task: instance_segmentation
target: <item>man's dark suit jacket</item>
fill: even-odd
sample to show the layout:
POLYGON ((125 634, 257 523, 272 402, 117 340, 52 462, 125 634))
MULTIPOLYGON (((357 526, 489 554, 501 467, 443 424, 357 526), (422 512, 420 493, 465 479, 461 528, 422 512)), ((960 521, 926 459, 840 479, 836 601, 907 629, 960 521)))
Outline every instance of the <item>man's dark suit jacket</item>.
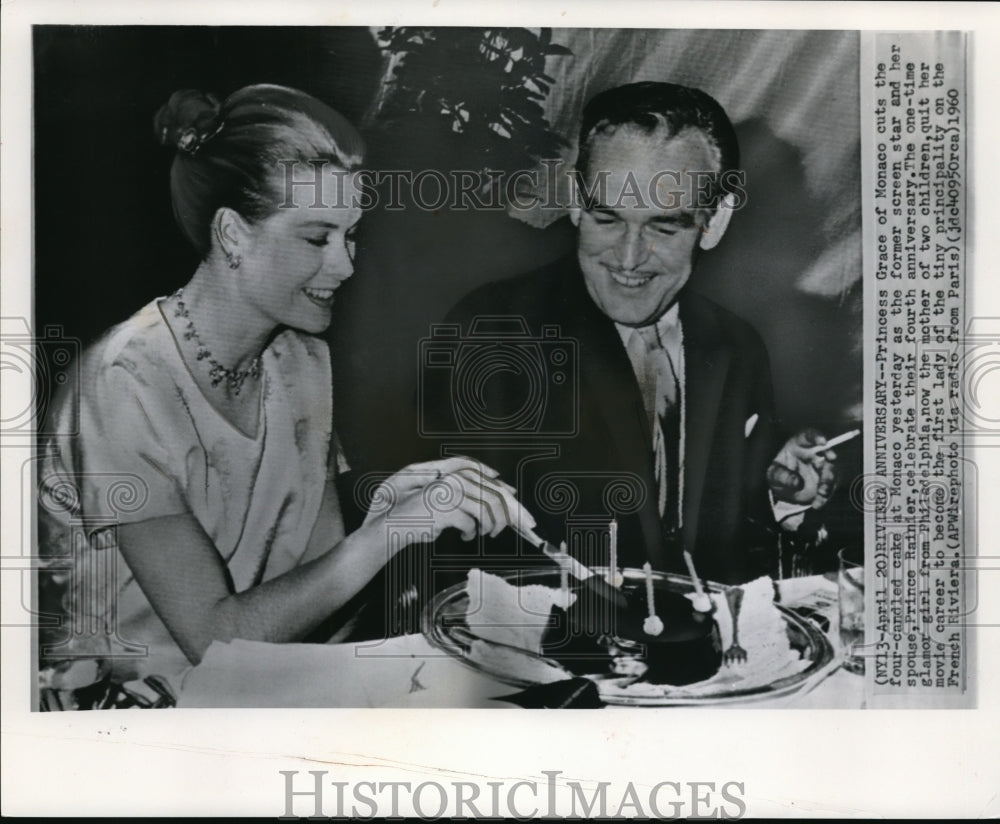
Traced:
MULTIPOLYGON (((607 564, 607 545, 598 543, 613 515, 619 523, 619 565, 640 567, 647 559, 655 569, 686 573, 681 549, 690 549, 701 577, 729 583, 747 579, 748 518, 770 522, 765 471, 777 448, 770 372, 766 351, 758 335, 747 323, 685 287, 679 302, 685 353, 686 445, 682 533, 679 540, 666 538, 657 509, 650 427, 630 361, 614 323, 592 303, 575 255, 523 276, 481 287, 459 302, 445 321, 462 327, 457 357, 482 357, 484 351, 475 345, 485 329, 496 328, 495 317, 522 318, 531 336, 542 343, 530 351, 543 365, 542 414, 527 433, 509 432, 500 426, 494 435, 465 424, 463 433, 440 444, 450 452, 472 454, 501 471, 502 476, 517 487, 519 498, 538 520, 538 532, 555 543, 568 538, 567 529, 585 537, 570 543, 587 564, 607 564), (571 368, 548 362, 556 339, 575 341, 575 380, 571 368), (577 397, 567 402, 567 380, 577 397), (477 317, 479 338, 470 335, 477 317), (748 436, 747 424, 756 414, 756 422, 748 436), (552 325, 559 326, 558 338, 552 338, 552 325)), ((472 420, 505 419, 525 398, 525 375, 501 370, 479 375, 484 383, 455 388, 449 402, 456 404, 456 391, 482 415, 472 420)))

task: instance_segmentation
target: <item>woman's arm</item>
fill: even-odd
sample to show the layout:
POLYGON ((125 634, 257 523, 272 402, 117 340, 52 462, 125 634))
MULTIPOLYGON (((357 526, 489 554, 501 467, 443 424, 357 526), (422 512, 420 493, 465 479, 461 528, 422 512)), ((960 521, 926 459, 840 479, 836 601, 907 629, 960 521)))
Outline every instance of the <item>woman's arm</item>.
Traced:
MULTIPOLYGON (((445 528, 456 528, 467 541, 479 534, 496 534, 511 523, 534 527, 534 522, 515 500, 512 488, 499 479, 496 472, 467 458, 453 458, 409 466, 384 482, 379 496, 382 505, 371 511, 363 526, 311 561, 244 592, 234 593, 226 564, 197 520, 189 514, 165 516, 118 527, 118 546, 142 590, 187 657, 196 664, 213 640, 229 641, 235 638, 281 643, 299 640, 352 598, 402 546, 386 539, 394 517, 412 524, 417 518, 426 522, 424 540, 433 541, 445 528)), ((336 494, 329 483, 328 495, 336 494)))
POLYGON ((300 563, 304 563, 315 559, 343 539, 346 531, 341 508, 336 481, 329 477, 325 483, 318 515, 300 563))
POLYGON ((295 569, 242 593, 233 592, 225 563, 195 517, 188 515, 175 515, 117 527, 120 549, 142 590, 189 660, 196 664, 213 640, 228 641, 236 638, 274 642, 290 642, 302 638, 361 589, 386 562, 386 545, 376 524, 367 525, 343 539, 336 547, 295 569))

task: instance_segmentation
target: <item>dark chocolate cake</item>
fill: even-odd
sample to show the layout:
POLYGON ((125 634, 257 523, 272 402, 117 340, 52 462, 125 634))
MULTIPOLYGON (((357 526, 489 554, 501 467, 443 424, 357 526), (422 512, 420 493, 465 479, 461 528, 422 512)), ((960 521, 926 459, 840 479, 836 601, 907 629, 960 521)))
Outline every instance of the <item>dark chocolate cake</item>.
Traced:
POLYGON ((627 581, 621 589, 626 598, 627 606, 616 611, 609 602, 584 589, 576 590, 577 600, 568 610, 553 608, 553 623, 543 638, 542 653, 577 675, 607 675, 643 672, 642 681, 679 686, 704 680, 714 675, 721 667, 721 654, 715 622, 711 614, 697 613, 685 595, 667 590, 665 582, 657 580, 655 590, 655 611, 663 626, 662 634, 650 635, 643 630, 648 613, 644 582, 627 581))

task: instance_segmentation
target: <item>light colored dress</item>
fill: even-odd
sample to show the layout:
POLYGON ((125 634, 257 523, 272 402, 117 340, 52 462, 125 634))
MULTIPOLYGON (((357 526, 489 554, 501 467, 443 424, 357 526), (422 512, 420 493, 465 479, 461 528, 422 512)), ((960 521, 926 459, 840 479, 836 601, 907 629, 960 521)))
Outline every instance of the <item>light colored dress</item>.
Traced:
MULTIPOLYGON (((44 441, 38 479, 41 553, 66 571, 65 617, 69 618, 67 653, 93 645, 110 653, 111 670, 122 679, 157 674, 173 679, 190 664, 149 603, 118 551, 114 526, 188 512, 200 523, 226 564, 236 593, 295 568, 302 560, 318 515, 325 485, 343 465, 332 432, 331 369, 326 343, 290 329, 278 334, 262 355, 261 411, 255 437, 239 431, 212 406, 188 371, 164 314, 172 304, 159 298, 110 331, 82 355, 76 388, 58 399, 50 430, 59 434, 44 441)), ((334 539, 344 534, 342 521, 334 524, 334 539)))

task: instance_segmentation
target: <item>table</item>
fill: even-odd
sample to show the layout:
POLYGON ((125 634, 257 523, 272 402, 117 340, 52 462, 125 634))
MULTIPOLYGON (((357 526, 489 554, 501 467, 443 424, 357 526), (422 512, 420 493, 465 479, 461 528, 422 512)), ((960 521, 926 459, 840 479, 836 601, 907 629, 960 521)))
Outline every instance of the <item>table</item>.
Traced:
MULTIPOLYGON (((422 635, 414 634, 355 644, 270 644, 246 641, 212 644, 200 665, 190 670, 180 683, 179 707, 287 707, 518 708, 498 698, 520 691, 473 670, 431 646, 422 635)), ((777 699, 757 700, 728 706, 742 708, 858 709, 864 707, 864 679, 837 667, 808 691, 777 699)), ((839 640, 836 630, 836 583, 823 575, 781 581, 782 603, 791 606, 802 603, 818 604, 831 620, 831 641, 839 655, 839 640)))

